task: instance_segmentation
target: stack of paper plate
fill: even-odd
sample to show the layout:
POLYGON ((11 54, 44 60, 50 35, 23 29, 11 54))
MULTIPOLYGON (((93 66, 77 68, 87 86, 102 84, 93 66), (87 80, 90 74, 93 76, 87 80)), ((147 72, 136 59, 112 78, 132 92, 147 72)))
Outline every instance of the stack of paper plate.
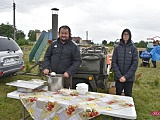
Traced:
POLYGON ((29 81, 21 80, 13 81, 15 82, 6 83, 6 85, 15 86, 17 87, 17 91, 22 92, 31 92, 36 89, 41 88, 44 86, 45 81, 40 80, 42 81, 40 81, 36 79, 33 79, 29 81))

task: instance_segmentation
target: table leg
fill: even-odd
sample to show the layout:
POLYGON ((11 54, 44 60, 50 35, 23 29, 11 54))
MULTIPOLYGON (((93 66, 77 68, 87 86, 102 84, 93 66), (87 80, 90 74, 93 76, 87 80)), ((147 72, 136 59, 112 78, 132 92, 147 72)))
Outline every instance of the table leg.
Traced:
POLYGON ((22 110, 23 120, 25 120, 25 108, 22 104, 22 110))
POLYGON ((22 116, 23 116, 22 120, 28 120, 26 119, 30 117, 30 115, 26 116, 26 109, 22 103, 22 116))

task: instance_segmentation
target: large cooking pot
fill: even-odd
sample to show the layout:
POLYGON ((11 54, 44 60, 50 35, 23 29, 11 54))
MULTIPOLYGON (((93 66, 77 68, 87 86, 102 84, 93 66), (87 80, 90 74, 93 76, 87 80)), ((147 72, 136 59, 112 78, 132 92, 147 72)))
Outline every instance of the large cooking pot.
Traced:
POLYGON ((63 88, 64 84, 64 79, 63 74, 56 74, 52 75, 54 74, 50 74, 46 77, 48 77, 48 90, 51 91, 55 92, 63 88))

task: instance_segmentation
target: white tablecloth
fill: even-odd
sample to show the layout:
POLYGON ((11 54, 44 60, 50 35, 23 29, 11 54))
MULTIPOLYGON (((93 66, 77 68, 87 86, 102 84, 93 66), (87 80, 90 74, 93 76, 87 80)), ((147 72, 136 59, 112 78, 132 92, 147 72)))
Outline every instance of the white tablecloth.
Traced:
POLYGON ((87 118, 88 119, 92 117, 94 117, 101 114, 106 115, 123 118, 132 119, 136 119, 137 115, 136 114, 134 103, 132 97, 122 96, 107 94, 92 92, 87 93, 86 95, 71 96, 63 96, 63 95, 59 93, 49 92, 50 91, 44 92, 24 93, 22 93, 15 91, 10 93, 9 94, 8 92, 7 97, 11 98, 20 99, 30 114, 33 119, 39 120, 43 119, 44 120, 56 119, 59 120, 66 120, 66 118, 69 120, 82 120, 87 118), (51 110, 49 107, 52 106, 51 110), (72 109, 70 112, 70 108, 72 109))

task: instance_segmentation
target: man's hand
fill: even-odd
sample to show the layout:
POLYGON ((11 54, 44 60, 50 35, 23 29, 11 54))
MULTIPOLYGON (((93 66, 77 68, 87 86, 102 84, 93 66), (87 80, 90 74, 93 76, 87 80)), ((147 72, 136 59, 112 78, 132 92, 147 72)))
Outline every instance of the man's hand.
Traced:
POLYGON ((48 69, 44 69, 43 73, 46 75, 50 74, 49 73, 49 70, 48 69))
POLYGON ((69 76, 69 75, 66 71, 64 74, 64 77, 68 78, 69 76))
POLYGON ((126 78, 123 76, 119 79, 120 81, 121 82, 126 82, 126 78))

